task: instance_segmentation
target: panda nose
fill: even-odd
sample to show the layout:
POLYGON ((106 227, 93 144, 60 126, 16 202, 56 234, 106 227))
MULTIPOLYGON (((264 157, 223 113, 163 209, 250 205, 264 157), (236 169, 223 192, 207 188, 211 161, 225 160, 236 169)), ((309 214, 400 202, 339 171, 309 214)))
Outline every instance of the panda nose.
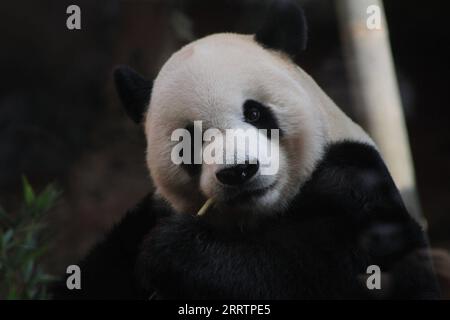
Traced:
POLYGON ((257 172, 259 168, 259 163, 257 160, 257 163, 253 164, 248 163, 235 165, 219 170, 216 174, 217 179, 222 183, 226 185, 239 185, 244 183, 252 178, 257 172))

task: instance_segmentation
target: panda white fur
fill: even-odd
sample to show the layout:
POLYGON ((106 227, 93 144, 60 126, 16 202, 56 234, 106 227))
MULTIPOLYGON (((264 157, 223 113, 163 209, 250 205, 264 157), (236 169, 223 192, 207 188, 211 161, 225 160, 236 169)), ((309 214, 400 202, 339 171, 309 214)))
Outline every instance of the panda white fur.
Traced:
POLYGON ((82 291, 69 291, 61 286, 57 291, 57 298, 147 298, 151 296, 163 299, 288 299, 335 298, 437 298, 439 293, 427 258, 420 259, 413 253, 428 247, 423 232, 406 210, 395 186, 373 142, 361 128, 347 117, 303 70, 290 59, 304 49, 306 41, 306 25, 302 10, 290 2, 274 2, 270 15, 256 35, 215 34, 188 44, 167 61, 152 84, 127 67, 117 68, 115 75, 119 95, 133 120, 144 123, 148 143, 147 162, 156 190, 126 215, 120 224, 82 262, 82 291), (175 129, 188 127, 196 120, 202 120, 205 128, 276 128, 280 130, 279 169, 275 175, 265 176, 252 169, 251 178, 235 182, 235 176, 219 177, 218 172, 231 167, 217 164, 177 165, 169 159, 175 143, 169 138, 175 129), (361 278, 371 264, 377 264, 392 280, 376 294, 368 290, 361 278), (202 218, 195 215, 208 198, 215 198, 214 206, 202 218), (246 121, 246 107, 257 114, 257 121, 246 121))

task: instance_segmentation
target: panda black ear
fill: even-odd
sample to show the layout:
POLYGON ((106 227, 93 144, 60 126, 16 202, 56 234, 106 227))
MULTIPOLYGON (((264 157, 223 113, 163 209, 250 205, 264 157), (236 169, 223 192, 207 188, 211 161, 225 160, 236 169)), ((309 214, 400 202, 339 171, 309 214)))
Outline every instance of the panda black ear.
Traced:
POLYGON ((147 80, 131 68, 127 66, 118 66, 114 71, 114 80, 119 97, 129 117, 136 123, 141 123, 150 100, 152 86, 152 82, 147 80))
POLYGON ((255 36, 255 40, 266 48, 283 51, 292 57, 294 57, 306 48, 307 38, 307 26, 305 16, 303 11, 295 2, 288 0, 273 0, 265 20, 262 26, 255 36))

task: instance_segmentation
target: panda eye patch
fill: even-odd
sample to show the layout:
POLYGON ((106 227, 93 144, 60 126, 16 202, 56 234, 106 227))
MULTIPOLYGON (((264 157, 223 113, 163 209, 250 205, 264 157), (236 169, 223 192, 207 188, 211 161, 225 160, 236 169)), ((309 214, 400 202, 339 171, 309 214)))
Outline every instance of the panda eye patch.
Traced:
MULTIPOLYGON (((244 121, 254 126, 259 129, 265 129, 269 130, 268 133, 270 139, 270 129, 280 129, 277 120, 273 113, 271 109, 264 105, 254 100, 246 100, 243 106, 244 121)), ((280 137, 283 132, 280 131, 280 137)))

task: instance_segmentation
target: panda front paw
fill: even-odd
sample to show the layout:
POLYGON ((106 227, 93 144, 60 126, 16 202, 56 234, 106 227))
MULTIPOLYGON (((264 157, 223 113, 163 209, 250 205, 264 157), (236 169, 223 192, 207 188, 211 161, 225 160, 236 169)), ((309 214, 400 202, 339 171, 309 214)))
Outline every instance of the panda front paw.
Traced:
POLYGON ((415 222, 411 220, 411 222, 395 222, 381 221, 370 224, 361 234, 359 239, 361 248, 368 257, 368 265, 376 265, 380 268, 381 274, 381 286, 380 290, 368 290, 366 292, 370 298, 397 299, 436 299, 440 296, 429 253, 428 247, 423 233, 415 222))
POLYGON ((407 231, 405 226, 399 223, 382 222, 378 222, 372 224, 361 232, 359 239, 360 246, 364 252, 379 264, 388 267, 390 266, 400 259, 411 249, 409 244, 407 231))

